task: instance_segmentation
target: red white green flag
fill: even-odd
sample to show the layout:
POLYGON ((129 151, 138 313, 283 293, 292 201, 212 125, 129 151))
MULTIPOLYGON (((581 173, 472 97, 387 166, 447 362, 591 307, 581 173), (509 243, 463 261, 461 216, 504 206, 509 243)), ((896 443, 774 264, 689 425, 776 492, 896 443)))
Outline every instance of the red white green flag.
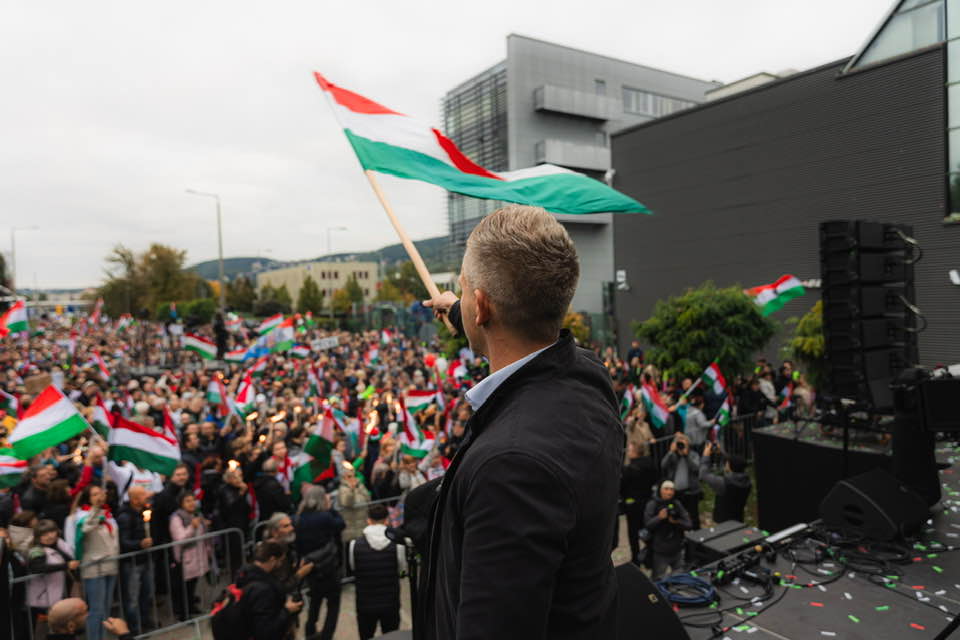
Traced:
POLYGON ((717 363, 713 361, 707 368, 701 376, 708 387, 712 388, 713 392, 718 396, 723 395, 726 391, 727 383, 717 363))
POLYGON ((581 214, 604 212, 624 212, 649 213, 648 209, 637 201, 586 175, 548 164, 517 171, 495 173, 475 164, 438 130, 353 92, 334 85, 320 74, 315 72, 316 80, 329 99, 333 111, 364 169, 435 184, 450 191, 474 197, 538 206, 557 213, 581 214))
POLYGON ((218 374, 212 378, 208 384, 207 392, 206 396, 209 403, 217 405, 220 416, 226 416, 229 412, 229 408, 227 402, 228 395, 221 376, 218 374))
POLYGON ((19 403, 17 397, 8 393, 2 389, 0 389, 0 409, 4 410, 8 415, 16 417, 18 414, 19 403))
POLYGON ((732 408, 730 396, 728 394, 725 399, 714 418, 718 427, 724 426, 730 421, 732 413, 732 408))
POLYGON ((289 350, 295 345, 295 332, 294 319, 291 315, 291 317, 283 321, 272 330, 266 338, 268 347, 271 353, 275 353, 289 350))
POLYGON ((669 410, 664 401, 659 394, 655 387, 650 384, 643 384, 641 390, 641 396, 652 425, 659 429, 665 426, 669 418, 669 410))
POLYGON ((87 422, 71 402, 57 387, 50 385, 36 397, 10 435, 9 441, 19 458, 28 459, 46 449, 57 445, 77 435, 90 428, 87 422))
POLYGON ((292 358, 300 359, 304 360, 309 358, 311 352, 309 347, 305 345, 301 344, 297 344, 291 348, 288 355, 292 358))
POLYGON ((254 377, 263 377, 266 372, 268 356, 262 356, 256 360, 252 367, 248 370, 250 374, 254 377))
POLYGON ((635 403, 635 389, 634 385, 629 385, 625 391, 621 403, 620 419, 623 420, 628 416, 635 403))
POLYGON ((256 405, 256 390, 251 372, 247 372, 237 391, 236 397, 232 404, 234 411, 244 418, 253 411, 256 405))
POLYGON ((104 360, 98 351, 94 350, 92 353, 91 362, 96 368, 102 380, 109 381, 111 377, 111 374, 104 360))
POLYGON ((256 328, 259 335, 265 335, 269 333, 283 322, 283 313, 279 313, 267 318, 256 328))
POLYGON ((8 448, 4 448, 0 450, 0 489, 9 488, 13 487, 19 484, 23 475, 28 468, 28 461, 17 458, 13 449, 8 448))
POLYGON ((98 394, 96 398, 96 402, 93 407, 91 422, 93 429, 105 440, 107 440, 114 421, 113 416, 107 409, 103 402, 102 397, 98 394))
POLYGON ((411 390, 403 393, 400 401, 403 430, 399 438, 401 445, 401 453, 418 458, 424 458, 435 446, 435 435, 430 431, 421 429, 418 424, 416 416, 427 408, 436 398, 436 391, 429 391, 411 390))
POLYGON ((792 275, 784 275, 772 284, 761 285, 744 291, 761 309, 761 314, 765 316, 769 315, 783 307, 789 301, 805 294, 805 290, 799 279, 792 275))
POLYGON ((248 351, 247 347, 241 347, 228 352, 224 353, 224 360, 228 362, 232 362, 241 363, 245 361, 247 352, 248 351))
POLYGON ((90 326, 96 327, 99 323, 101 313, 102 309, 104 303, 103 298, 98 298, 95 302, 94 308, 90 316, 90 326))
POLYGON ((384 328, 381 332, 381 344, 387 344, 393 340, 393 336, 392 332, 384 328))
POLYGON ((196 352, 201 358, 212 360, 216 358, 217 348, 213 342, 196 334, 188 333, 183 337, 183 346, 185 350, 196 352))
POLYGON ((28 327, 27 311, 23 300, 17 300, 0 318, 0 337, 4 337, 11 334, 15 334, 27 331, 28 327))
POLYGON ((788 382, 781 390, 778 396, 779 403, 777 408, 781 410, 789 408, 792 404, 792 399, 794 387, 794 382, 788 382))
POLYGON ((127 460, 139 467, 169 476, 180 461, 180 450, 177 441, 169 436, 134 422, 118 417, 109 436, 108 459, 117 462, 127 460))

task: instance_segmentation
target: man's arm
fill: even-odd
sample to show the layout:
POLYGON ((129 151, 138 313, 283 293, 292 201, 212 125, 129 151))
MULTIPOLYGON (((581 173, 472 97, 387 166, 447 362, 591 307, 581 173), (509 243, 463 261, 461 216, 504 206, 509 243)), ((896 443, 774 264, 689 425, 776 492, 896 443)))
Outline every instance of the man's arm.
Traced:
POLYGON ((564 558, 567 532, 574 526, 576 516, 573 512, 574 496, 566 490, 560 478, 541 462, 521 453, 506 453, 490 460, 472 478, 462 505, 464 537, 462 549, 460 604, 457 614, 457 640, 503 637, 533 639, 546 638, 549 613, 557 572, 564 558))
POLYGON ((725 483, 723 477, 711 472, 710 461, 710 456, 705 454, 701 462, 699 476, 700 480, 710 486, 717 495, 724 495, 725 491, 725 483))

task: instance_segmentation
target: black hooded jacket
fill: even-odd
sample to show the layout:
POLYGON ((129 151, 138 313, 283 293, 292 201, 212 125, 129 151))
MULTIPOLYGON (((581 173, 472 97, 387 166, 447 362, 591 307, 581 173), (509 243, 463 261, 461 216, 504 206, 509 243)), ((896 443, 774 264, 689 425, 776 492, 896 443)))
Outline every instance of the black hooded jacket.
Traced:
POLYGON ((442 480, 432 519, 424 590, 415 625, 415 637, 432 640, 461 640, 485 638, 561 639, 615 637, 617 589, 610 553, 615 528, 624 436, 609 375, 595 355, 577 347, 566 329, 557 342, 510 375, 487 399, 467 424, 468 436, 442 480))

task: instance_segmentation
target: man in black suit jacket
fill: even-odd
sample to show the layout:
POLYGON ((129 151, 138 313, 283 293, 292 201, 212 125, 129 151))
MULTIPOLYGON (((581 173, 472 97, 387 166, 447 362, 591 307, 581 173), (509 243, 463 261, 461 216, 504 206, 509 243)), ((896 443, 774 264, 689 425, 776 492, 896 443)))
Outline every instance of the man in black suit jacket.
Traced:
POLYGON ((483 219, 469 237, 461 272, 462 300, 449 293, 428 303, 466 334, 473 351, 488 358, 491 374, 466 394, 475 412, 468 424, 468 435, 442 480, 432 520, 426 579, 414 630, 417 638, 444 640, 484 638, 614 638, 618 592, 610 555, 616 520, 624 437, 609 374, 595 355, 577 347, 571 334, 560 329, 577 285, 579 265, 574 245, 563 226, 541 209, 513 204, 483 219))

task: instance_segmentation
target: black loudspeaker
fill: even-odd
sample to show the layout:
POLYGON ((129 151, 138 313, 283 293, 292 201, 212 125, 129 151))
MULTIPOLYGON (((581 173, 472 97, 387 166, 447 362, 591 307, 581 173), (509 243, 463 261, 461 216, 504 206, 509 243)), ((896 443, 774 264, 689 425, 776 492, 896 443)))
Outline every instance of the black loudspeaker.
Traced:
POLYGON ((864 537, 871 540, 886 541, 907 536, 919 531, 928 515, 927 505, 921 497, 903 486, 894 476, 883 470, 877 469, 837 483, 820 504, 820 515, 824 524, 831 529, 837 529, 845 533, 864 537))
POLYGON ((653 638, 660 640, 691 640, 669 602, 651 580, 634 563, 626 563, 615 568, 619 590, 619 600, 617 626, 617 638, 621 640, 633 640, 638 637, 653 638))

